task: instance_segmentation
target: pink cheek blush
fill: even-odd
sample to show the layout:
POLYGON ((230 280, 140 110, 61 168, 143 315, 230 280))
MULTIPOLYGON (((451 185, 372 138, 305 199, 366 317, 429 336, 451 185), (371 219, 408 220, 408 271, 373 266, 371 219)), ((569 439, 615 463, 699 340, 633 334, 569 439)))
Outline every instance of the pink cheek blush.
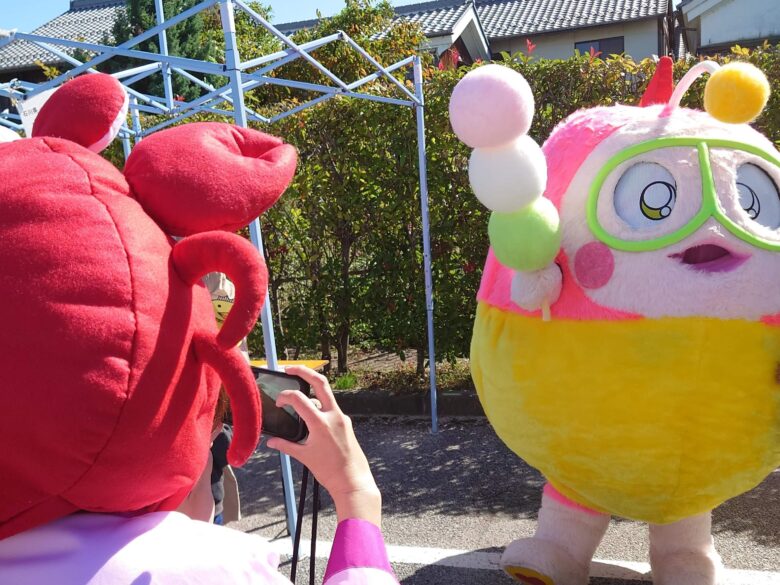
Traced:
POLYGON ((602 287, 608 283, 614 272, 614 257, 610 249, 604 244, 600 242, 590 242, 577 250, 574 260, 574 269, 575 275, 581 286, 588 289, 597 289, 602 287))

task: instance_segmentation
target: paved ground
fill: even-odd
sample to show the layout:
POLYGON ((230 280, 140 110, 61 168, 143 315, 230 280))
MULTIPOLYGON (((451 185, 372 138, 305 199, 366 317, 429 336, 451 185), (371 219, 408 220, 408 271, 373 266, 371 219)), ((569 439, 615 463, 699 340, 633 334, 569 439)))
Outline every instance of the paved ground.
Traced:
MULTIPOLYGON (((502 547, 513 539, 532 534, 543 479, 504 447, 484 419, 444 422, 438 435, 431 435, 426 420, 398 418, 356 420, 355 429, 366 451, 384 498, 384 529, 394 567, 403 585, 463 584, 508 585, 512 582, 495 568, 502 547)), ((780 546, 780 469, 753 491, 722 506, 714 514, 714 530, 717 546, 729 570, 733 585, 780 584, 780 546)), ((234 527, 273 539, 281 552, 288 551, 278 458, 263 449, 237 474, 242 493, 244 519, 234 527)), ((630 521, 614 521, 596 557, 609 562, 594 565, 592 585, 636 585, 647 578, 647 527, 630 521)), ((319 541, 332 539, 335 523, 331 502, 326 497, 320 516, 319 541)), ((318 556, 327 554, 327 541, 318 545, 318 556)), ((308 561, 298 570, 308 574, 308 561)), ((300 469, 294 468, 295 477, 300 478, 300 469)))

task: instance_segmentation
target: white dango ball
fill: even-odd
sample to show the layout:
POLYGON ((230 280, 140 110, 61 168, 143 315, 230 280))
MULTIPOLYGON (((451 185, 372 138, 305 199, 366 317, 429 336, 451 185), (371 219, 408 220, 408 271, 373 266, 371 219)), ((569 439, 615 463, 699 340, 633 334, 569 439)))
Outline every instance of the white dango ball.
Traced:
POLYGON ((545 303, 552 304, 559 298, 562 288, 562 271, 556 263, 551 263, 541 269, 529 272, 515 272, 511 285, 511 298, 514 303, 528 311, 535 311, 541 309, 545 303))
POLYGON ((476 148, 472 152, 469 163, 469 178, 473 191, 482 204, 491 210, 501 212, 513 212, 527 206, 544 193, 546 187, 547 171, 546 159, 541 149, 533 139, 526 135, 522 135, 511 142, 497 147, 476 148))
POLYGON ((449 104, 450 119, 453 130, 460 140, 472 148, 497 146, 508 142, 528 132, 534 115, 534 100, 530 86, 522 75, 511 69, 497 64, 488 64, 470 72, 460 80, 454 89, 449 104))

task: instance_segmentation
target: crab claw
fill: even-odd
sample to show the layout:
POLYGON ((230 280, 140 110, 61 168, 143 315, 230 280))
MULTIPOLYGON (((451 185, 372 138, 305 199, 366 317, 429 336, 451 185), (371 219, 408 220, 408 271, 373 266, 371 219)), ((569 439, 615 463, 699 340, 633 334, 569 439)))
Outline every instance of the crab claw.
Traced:
POLYGON ((230 400, 234 426, 234 434, 228 452, 228 460, 230 464, 237 467, 243 465, 253 452, 260 438, 262 409, 255 381, 248 365, 238 349, 234 347, 227 350, 221 348, 214 338, 206 334, 196 334, 193 338, 194 347, 199 359, 213 368, 221 379, 230 400))
POLYGON ((100 73, 79 76, 67 82, 51 95, 41 109, 34 122, 32 136, 39 137, 47 136, 67 139, 83 146, 94 152, 100 152, 115 138, 126 119, 129 104, 128 95, 119 81, 109 75, 100 73))
POLYGON ((128 160, 124 173, 135 197, 149 214, 171 235, 182 236, 216 229, 232 231, 242 228, 274 204, 287 187, 295 172, 297 157, 295 149, 278 138, 253 130, 226 124, 205 122, 188 124, 156 133, 146 138, 135 147, 128 160))
POLYGON ((173 247, 172 260, 178 274, 187 284, 194 285, 209 272, 224 272, 236 287, 236 296, 234 304, 216 338, 218 345, 226 349, 233 347, 250 332, 256 321, 265 299, 267 287, 267 270, 263 260, 255 248, 245 239, 234 234, 222 232, 209 232, 186 237, 173 247))

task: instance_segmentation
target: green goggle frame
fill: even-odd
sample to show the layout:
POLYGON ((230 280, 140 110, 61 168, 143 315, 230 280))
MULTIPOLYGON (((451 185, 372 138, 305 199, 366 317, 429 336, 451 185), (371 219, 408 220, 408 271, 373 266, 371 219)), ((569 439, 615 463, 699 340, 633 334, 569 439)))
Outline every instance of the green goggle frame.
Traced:
POLYGON ((632 252, 649 251, 657 250, 678 243, 698 230, 710 217, 714 218, 730 232, 744 241, 760 248, 780 252, 780 241, 768 241, 748 232, 741 226, 729 218, 718 203, 709 155, 710 148, 724 148, 748 152, 780 168, 780 159, 751 144, 721 139, 688 138, 680 137, 664 137, 640 143, 626 149, 611 157, 595 177, 590 188, 586 209, 588 225, 598 239, 613 249, 632 252), (600 192, 607 178, 616 167, 628 160, 651 151, 670 147, 693 147, 697 148, 702 184, 702 205, 698 212, 688 223, 672 233, 646 240, 623 240, 608 233, 599 222, 597 206, 600 192))

